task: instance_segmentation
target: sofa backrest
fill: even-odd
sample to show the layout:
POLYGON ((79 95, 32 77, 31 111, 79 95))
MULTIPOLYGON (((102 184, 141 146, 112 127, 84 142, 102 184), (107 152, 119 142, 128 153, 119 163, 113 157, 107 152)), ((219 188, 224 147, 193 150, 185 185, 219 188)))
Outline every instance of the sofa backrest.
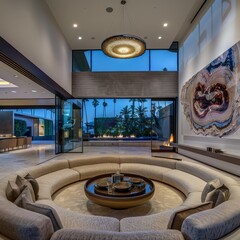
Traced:
POLYGON ((103 163, 120 163, 119 156, 110 155, 104 156, 93 156, 83 157, 69 160, 68 159, 70 168, 72 168, 80 166, 96 164, 103 163))
POLYGON ((176 164, 178 161, 171 159, 172 160, 168 159, 160 158, 155 157, 141 156, 121 155, 123 156, 120 156, 120 163, 138 163, 143 164, 154 165, 168 168, 173 169, 177 168, 176 167, 176 164))
POLYGON ((31 174, 34 178, 38 178, 49 173, 57 171, 62 169, 69 168, 69 165, 68 160, 52 160, 52 161, 41 163, 41 164, 23 169, 17 172, 16 173, 21 176, 23 176, 27 175, 27 173, 31 174))
POLYGON ((221 182, 228 185, 237 184, 239 183, 233 178, 221 173, 216 170, 212 169, 209 167, 194 163, 188 162, 182 162, 178 161, 176 164, 176 169, 189 173, 198 177, 207 182, 212 180, 216 178, 220 179, 221 182))

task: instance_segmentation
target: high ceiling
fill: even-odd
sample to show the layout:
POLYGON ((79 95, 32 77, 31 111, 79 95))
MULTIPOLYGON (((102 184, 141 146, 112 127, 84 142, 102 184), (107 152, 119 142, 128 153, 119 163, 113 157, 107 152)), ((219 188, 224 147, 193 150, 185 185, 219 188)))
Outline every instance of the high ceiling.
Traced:
MULTIPOLYGON (((180 41, 191 26, 191 21, 205 0, 126 0, 125 6, 121 5, 121 0, 45 0, 50 10, 50 12, 56 20, 71 49, 100 49, 102 41, 111 35, 126 34, 131 34, 139 36, 145 40, 148 49, 164 49, 169 48, 173 41, 180 41), (112 12, 107 12, 106 8, 112 8, 112 12), (166 27, 162 26, 165 22, 169 25, 166 27), (74 29, 73 24, 79 25, 74 29), (77 39, 82 36, 81 40, 77 39), (161 35, 161 39, 157 38, 161 35)), ((0 63, 0 78, 14 84, 18 87, 4 88, 0 86, 0 99, 39 98, 54 98, 53 94, 1 62, 0 63)))
POLYGON ((169 48, 172 42, 181 40, 187 29, 190 27, 191 21, 205 0, 126 0, 126 4, 122 5, 120 0, 45 0, 49 7, 65 37, 71 49, 100 49, 102 41, 111 35, 128 34, 137 35, 145 40, 148 49, 164 49, 169 48), (113 12, 107 12, 106 8, 112 8, 113 12), (163 23, 168 23, 168 27, 163 27, 163 23), (79 25, 74 29, 73 24, 79 25), (159 35, 163 38, 158 39, 159 35), (81 40, 78 39, 81 36, 81 40))

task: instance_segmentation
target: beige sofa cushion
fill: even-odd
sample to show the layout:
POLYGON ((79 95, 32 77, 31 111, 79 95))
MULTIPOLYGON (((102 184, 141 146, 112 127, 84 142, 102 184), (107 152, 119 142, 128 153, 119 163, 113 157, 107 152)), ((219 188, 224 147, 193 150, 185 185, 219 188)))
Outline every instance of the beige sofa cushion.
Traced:
POLYGON ((206 184, 206 182, 197 177, 194 176, 185 172, 177 170, 172 170, 165 173, 163 173, 163 182, 164 182, 175 187, 181 191, 187 196, 189 193, 194 192, 202 192, 203 189, 206 184))
POLYGON ((222 185, 222 186, 218 188, 213 190, 207 194, 205 201, 212 201, 213 203, 213 207, 217 206, 225 201, 227 201, 229 199, 230 193, 228 188, 224 185, 222 185))
POLYGON ((8 183, 6 189, 6 196, 9 201, 13 202, 17 199, 20 194, 20 189, 16 183, 12 181, 8 181, 8 183))
POLYGON ((87 156, 89 157, 83 156, 79 157, 75 159, 71 159, 69 160, 69 164, 70 168, 72 168, 80 166, 96 164, 105 163, 120 163, 119 156, 109 155, 105 156, 87 156))
MULTIPOLYGON (((207 183, 204 188, 202 192, 201 201, 204 202, 206 201, 206 199, 207 195, 214 190, 215 190, 220 187, 222 186, 222 185, 219 179, 215 179, 213 180, 212 180, 208 182, 207 183)), ((207 200, 207 201, 211 201, 212 200, 207 200)))
POLYGON ((32 186, 33 190, 34 190, 35 198, 36 200, 38 197, 39 189, 39 185, 35 178, 28 173, 24 178, 28 180, 32 186))
POLYGON ((90 178, 96 176, 100 175, 105 174, 115 173, 120 170, 120 167, 118 163, 101 163, 97 164, 91 165, 86 165, 72 168, 75 170, 80 173, 80 178, 81 180, 90 178))
POLYGON ((147 231, 147 232, 141 231, 143 232, 122 233, 118 233, 114 232, 114 233, 107 231, 99 231, 93 230, 89 231, 85 231, 78 229, 64 229, 54 233, 51 239, 52 240, 165 240, 169 239, 174 240, 184 240, 183 236, 182 236, 181 232, 174 230, 150 231, 152 232, 147 231))
POLYGON ((134 163, 121 163, 120 166, 120 170, 122 173, 126 173, 135 174, 147 177, 158 181, 162 181, 163 177, 163 173, 166 172, 170 171, 171 169, 163 167, 150 165, 144 164, 134 163))
POLYGON ((51 199, 52 194, 61 188, 65 186, 74 182, 79 181, 80 177, 79 178, 79 174, 77 171, 70 169, 62 169, 42 176, 36 179, 39 184, 39 195, 38 199, 51 199))

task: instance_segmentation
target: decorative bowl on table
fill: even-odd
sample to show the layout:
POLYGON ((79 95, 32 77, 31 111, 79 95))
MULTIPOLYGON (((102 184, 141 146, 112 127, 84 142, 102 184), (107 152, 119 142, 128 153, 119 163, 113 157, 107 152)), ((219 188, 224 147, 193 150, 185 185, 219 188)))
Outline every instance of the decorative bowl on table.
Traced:
POLYGON ((95 185, 95 187, 99 188, 100 189, 107 189, 108 187, 111 183, 111 182, 108 178, 104 178, 99 180, 98 180, 95 185))
POLYGON ((124 181, 122 182, 114 183, 113 185, 113 189, 118 192, 126 192, 130 191, 132 187, 132 183, 124 181))
POLYGON ((141 178, 139 178, 131 177, 130 179, 129 177, 129 182, 131 182, 133 184, 143 184, 144 182, 145 181, 141 178))

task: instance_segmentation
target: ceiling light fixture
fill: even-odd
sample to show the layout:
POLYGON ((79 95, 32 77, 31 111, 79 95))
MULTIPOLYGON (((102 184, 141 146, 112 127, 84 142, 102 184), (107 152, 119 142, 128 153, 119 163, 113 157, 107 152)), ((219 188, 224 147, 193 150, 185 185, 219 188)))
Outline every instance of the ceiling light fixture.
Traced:
POLYGON ((160 35, 158 38, 159 40, 163 38, 161 37, 160 35))
POLYGON ((34 93, 38 92, 36 90, 32 90, 33 94, 34 93))
MULTIPOLYGON (((129 34, 121 34, 123 35, 118 35, 112 36, 104 40, 101 46, 102 51, 108 56, 110 57, 117 58, 132 58, 137 57, 141 55, 145 52, 146 48, 146 44, 144 40, 143 40, 139 37, 129 34)), ((122 0, 121 3, 123 6, 126 4, 126 0, 122 0)), ((123 21, 124 19, 124 13, 123 15, 123 21)))
POLYGON ((82 40, 82 37, 80 36, 77 38, 80 40, 82 40))
POLYGON ((163 27, 167 27, 168 25, 168 23, 164 23, 163 26, 163 27))
POLYGON ((73 27, 76 28, 78 27, 78 24, 74 23, 76 24, 73 24, 73 27))

